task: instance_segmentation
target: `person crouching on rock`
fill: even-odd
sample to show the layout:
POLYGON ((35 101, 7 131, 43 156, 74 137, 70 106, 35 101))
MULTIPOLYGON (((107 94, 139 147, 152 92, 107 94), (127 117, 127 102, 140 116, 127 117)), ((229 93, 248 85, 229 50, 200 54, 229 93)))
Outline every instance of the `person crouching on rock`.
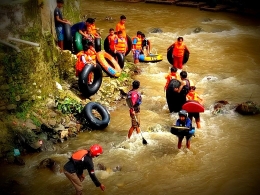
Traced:
POLYGON ((103 150, 101 146, 97 144, 95 144, 91 146, 89 150, 82 149, 75 152, 74 152, 69 160, 64 166, 64 173, 66 177, 70 180, 74 187, 76 191, 76 195, 82 195, 83 193, 83 189, 82 182, 85 178, 84 174, 83 173, 83 172, 86 168, 88 172, 90 177, 96 186, 96 187, 100 187, 103 192, 105 190, 105 186, 99 182, 100 181, 96 178, 94 169, 93 158, 97 157, 103 153, 103 150))

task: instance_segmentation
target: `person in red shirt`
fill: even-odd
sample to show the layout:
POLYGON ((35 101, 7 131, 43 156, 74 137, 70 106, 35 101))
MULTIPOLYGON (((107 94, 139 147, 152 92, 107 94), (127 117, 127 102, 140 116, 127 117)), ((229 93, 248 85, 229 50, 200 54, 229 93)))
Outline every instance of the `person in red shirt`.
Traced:
POLYGON ((130 109, 129 112, 130 112, 131 122, 131 126, 128 132, 128 137, 130 140, 131 135, 135 129, 138 135, 140 132, 140 115, 139 117, 140 111, 140 106, 142 102, 142 98, 140 92, 138 92, 139 86, 140 86, 140 82, 136 80, 132 83, 132 89, 128 92, 127 97, 127 103, 130 109))
POLYGON ((177 79, 177 74, 176 76, 177 68, 173 67, 171 67, 170 72, 169 74, 165 76, 166 82, 164 89, 164 91, 166 91, 171 80, 173 79, 177 79))
POLYGON ((118 31, 122 31, 123 36, 126 40, 126 27, 125 29, 126 16, 125 15, 121 15, 120 18, 120 22, 117 23, 116 28, 116 34, 118 31))
POLYGON ((183 63, 183 59, 185 50, 187 50, 189 54, 190 53, 188 48, 187 47, 184 43, 183 41, 183 37, 178 37, 176 42, 173 43, 168 49, 173 46, 174 47, 173 50, 173 54, 172 52, 173 58, 173 66, 177 68, 178 69, 182 70, 183 63))
POLYGON ((110 28, 109 31, 108 39, 109 47, 109 51, 110 55, 114 56, 115 50, 115 41, 117 38, 117 34, 116 36, 115 32, 113 28, 110 28))

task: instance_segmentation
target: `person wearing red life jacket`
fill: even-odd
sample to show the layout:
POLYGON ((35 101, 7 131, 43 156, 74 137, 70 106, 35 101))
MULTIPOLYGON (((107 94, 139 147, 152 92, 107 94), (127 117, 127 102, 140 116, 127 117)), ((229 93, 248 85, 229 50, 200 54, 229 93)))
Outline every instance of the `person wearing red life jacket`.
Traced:
POLYGON ((140 132, 140 112, 140 106, 142 102, 142 98, 140 92, 138 92, 138 90, 140 86, 140 82, 136 80, 132 83, 132 89, 128 92, 127 97, 128 101, 130 101, 130 105, 128 105, 130 109, 129 112, 130 112, 131 122, 131 126, 128 132, 128 137, 130 140, 131 135, 135 129, 138 135, 140 132))
POLYGON ((92 65, 96 66, 96 53, 93 42, 89 42, 83 47, 84 51, 80 51, 76 56, 77 56, 76 69, 76 76, 78 77, 81 72, 85 66, 85 65, 90 64, 94 64, 92 65))
POLYGON ((188 48, 187 47, 184 43, 183 41, 183 37, 178 37, 176 42, 173 43, 169 48, 172 46, 174 46, 172 56, 173 54, 173 66, 177 68, 178 69, 182 70, 183 63, 183 59, 185 50, 187 50, 189 54, 190 53, 188 48))
POLYGON ((117 39, 117 34, 116 36, 115 32, 113 28, 110 28, 109 31, 108 39, 109 47, 109 54, 113 56, 114 58, 115 48, 115 39, 117 39))
POLYGON ((166 82, 164 89, 164 91, 166 91, 171 80, 173 79, 177 79, 177 74, 176 76, 177 68, 173 67, 171 67, 170 72, 169 74, 165 76, 166 82))
POLYGON ((83 193, 83 189, 82 182, 85 178, 84 174, 83 173, 83 172, 86 168, 88 172, 91 179, 96 186, 97 187, 101 187, 99 188, 103 191, 105 190, 105 186, 99 182, 99 181, 95 175, 93 160, 93 158, 97 157, 103 153, 103 150, 101 146, 97 144, 95 144, 91 146, 89 150, 82 149, 75 152, 74 152, 69 160, 64 166, 64 173, 66 177, 70 180, 74 187, 76 191, 76 195, 82 195, 83 193))

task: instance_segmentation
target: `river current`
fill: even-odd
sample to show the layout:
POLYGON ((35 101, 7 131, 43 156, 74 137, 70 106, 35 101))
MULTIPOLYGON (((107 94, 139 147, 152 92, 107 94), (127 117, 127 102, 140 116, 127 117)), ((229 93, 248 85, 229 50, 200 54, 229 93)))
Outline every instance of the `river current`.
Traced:
MULTIPOLYGON (((101 163, 108 167, 107 171, 96 170, 96 175, 106 187, 105 193, 96 187, 87 175, 84 184, 84 194, 105 194, 114 195, 129 194, 164 195, 177 194, 181 195, 192 194, 206 195, 210 194, 233 195, 259 195, 260 169, 259 143, 260 131, 260 115, 250 116, 242 116, 231 109, 221 114, 212 115, 212 105, 219 100, 225 100, 234 105, 250 100, 260 104, 260 55, 260 19, 222 12, 207 12, 192 8, 158 4, 117 2, 113 1, 93 0, 85 1, 81 0, 81 15, 96 18, 96 26, 103 30, 102 37, 107 37, 109 28, 114 28, 119 19, 120 15, 124 14, 127 18, 126 27, 127 34, 131 37, 135 35, 138 30, 143 31, 152 43, 152 51, 164 55, 164 60, 157 63, 143 63, 139 65, 142 70, 141 74, 134 77, 141 82, 140 90, 143 94, 143 102, 141 106, 141 128, 148 145, 144 146, 139 135, 134 134, 130 140, 125 139, 130 125, 130 120, 127 106, 121 102, 114 110, 110 111, 111 121, 108 127, 102 131, 83 132, 76 138, 71 139, 57 146, 55 151, 34 154, 25 158, 26 164, 23 168, 12 165, 0 168, 2 177, 9 181, 13 179, 19 180, 19 185, 12 185, 16 190, 27 195, 40 195, 73 194, 74 190, 71 184, 62 173, 55 174, 48 169, 38 170, 36 167, 43 158, 53 158, 63 165, 74 150, 87 147, 94 143, 100 143, 104 148, 104 154, 94 160, 95 165, 101 163), (182 70, 188 71, 188 76, 196 85, 196 90, 205 101, 205 112, 201 114, 201 122, 202 128, 196 130, 196 136, 192 138, 190 150, 186 149, 184 140, 182 149, 177 150, 177 137, 169 132, 171 126, 177 119, 177 113, 168 113, 164 90, 165 81, 164 77, 169 71, 170 65, 166 59, 166 49, 175 41, 178 36, 182 36, 191 53, 189 60, 182 70), (163 33, 148 33, 153 28, 160 28, 163 33), (121 171, 111 171, 117 164, 121 167, 121 171), (113 20, 105 20, 109 16, 113 20)), ((129 53, 127 60, 132 61, 132 57, 129 53)))

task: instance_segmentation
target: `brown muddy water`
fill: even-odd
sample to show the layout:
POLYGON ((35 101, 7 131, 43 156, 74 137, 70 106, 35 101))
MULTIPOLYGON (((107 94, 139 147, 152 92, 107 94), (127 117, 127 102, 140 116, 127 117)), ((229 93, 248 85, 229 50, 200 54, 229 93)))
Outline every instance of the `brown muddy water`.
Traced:
MULTIPOLYGON (((260 115, 250 116, 242 116, 232 110, 228 110, 222 114, 216 115, 211 114, 213 102, 220 100, 227 100, 232 105, 250 100, 260 104, 260 55, 260 20, 229 13, 199 11, 195 8, 177 7, 173 5, 166 5, 139 3, 131 3, 95 0, 81 1, 81 15, 96 18, 96 26, 103 29, 103 39, 108 33, 109 28, 114 28, 119 19, 120 15, 124 14, 127 18, 126 28, 127 34, 131 37, 135 35, 136 31, 141 30, 151 40, 153 51, 164 55, 164 60, 157 63, 140 64, 143 73, 134 77, 142 83, 140 89, 143 93, 143 102, 141 106, 141 128, 148 145, 143 147, 141 137, 135 134, 129 141, 126 138, 130 123, 127 106, 120 103, 110 111, 111 121, 108 127, 102 131, 83 132, 78 137, 57 145, 55 151, 34 154, 25 158, 26 165, 21 167, 12 165, 0 167, 0 176, 7 181, 15 179, 19 181, 19 185, 2 181, 5 187, 12 186, 13 190, 28 195, 39 195, 74 194, 74 188, 62 173, 55 174, 48 170, 39 170, 35 168, 43 158, 53 158, 63 165, 74 150, 87 147, 94 143, 100 143, 104 148, 104 154, 94 160, 95 164, 102 163, 110 169, 106 171, 96 171, 96 175, 106 187, 105 193, 95 187, 88 176, 84 182, 84 194, 131 195, 135 194, 158 195, 176 194, 181 195, 191 194, 210 195, 258 195, 260 178, 260 141, 260 115), (164 75, 168 73, 170 65, 166 58, 166 49, 178 36, 182 36, 191 53, 190 58, 184 68, 188 73, 188 77, 195 82, 198 92, 205 101, 205 112, 201 114, 202 128, 196 130, 196 137, 192 138, 191 149, 177 149, 177 138, 169 132, 170 127, 177 118, 177 114, 168 111, 163 87, 165 83, 164 75), (153 28, 160 28, 164 33, 148 33, 153 28), (123 169, 119 172, 110 171, 118 164, 123 169), (105 20, 106 16, 112 17, 113 20, 105 20), (197 34, 194 29, 202 29, 197 34)), ((130 55, 126 58, 131 61, 130 55)))

